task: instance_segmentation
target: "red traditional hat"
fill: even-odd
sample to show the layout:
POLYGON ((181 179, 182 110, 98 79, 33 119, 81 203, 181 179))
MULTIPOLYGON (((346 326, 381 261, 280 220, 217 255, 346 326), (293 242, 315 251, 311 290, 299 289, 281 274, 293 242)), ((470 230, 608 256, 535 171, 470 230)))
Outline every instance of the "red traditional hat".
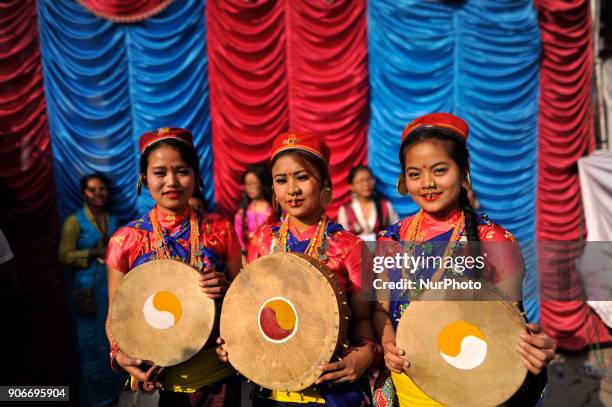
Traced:
POLYGON ((284 151, 291 150, 300 150, 305 151, 314 155, 328 164, 330 157, 330 152, 329 148, 322 138, 308 134, 291 132, 281 134, 273 141, 271 158, 284 151))
POLYGON ((422 128, 440 128, 449 130, 465 141, 467 138, 469 131, 468 125, 464 120, 459 117, 449 113, 431 113, 418 117, 408 124, 405 128, 402 135, 401 141, 402 145, 406 139, 416 130, 422 128))
POLYGON ((140 138, 139 145, 141 155, 146 148, 159 141, 169 139, 174 139, 183 142, 193 148, 193 138, 191 132, 188 130, 180 128, 168 128, 164 127, 156 130, 144 133, 140 138))

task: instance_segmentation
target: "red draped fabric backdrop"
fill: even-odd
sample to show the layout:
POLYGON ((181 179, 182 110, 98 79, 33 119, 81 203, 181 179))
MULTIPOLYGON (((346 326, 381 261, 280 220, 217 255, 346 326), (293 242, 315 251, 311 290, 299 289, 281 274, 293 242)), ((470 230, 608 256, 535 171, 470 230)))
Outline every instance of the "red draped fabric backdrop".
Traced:
POLYGON ((265 162, 269 156, 272 139, 281 132, 289 130, 306 131, 324 137, 332 150, 331 171, 334 188, 334 202, 328 211, 334 216, 339 204, 349 201, 350 195, 346 179, 351 166, 366 162, 367 148, 368 99, 366 0, 353 1, 347 0, 328 3, 323 1, 289 0, 246 2, 242 0, 209 0, 207 4, 209 71, 213 143, 216 197, 219 210, 226 215, 233 214, 242 189, 242 174, 248 164, 265 162))
POLYGON ((93 13, 101 17, 115 22, 126 23, 140 21, 150 17, 164 10, 170 4, 172 0, 78 0, 82 5, 93 13))
MULTIPOLYGON (((585 236, 580 191, 577 170, 577 160, 594 149, 593 110, 591 100, 593 58, 590 4, 588 0, 535 0, 539 12, 542 40, 541 85, 539 127, 539 156, 537 206, 537 227, 536 232, 538 241, 581 241, 585 236)), ((581 244, 571 244, 559 250, 539 250, 538 259, 541 281, 542 302, 541 307, 541 322, 545 330, 558 341, 560 347, 573 350, 582 348, 591 343, 611 340, 608 329, 583 300, 575 261, 580 252, 581 244)))
POLYGON ((3 325, 4 339, 17 340, 15 347, 4 348, 7 357, 15 355, 20 359, 17 365, 6 364, 5 370, 11 376, 14 384, 64 385, 68 383, 71 343, 63 272, 57 261, 59 231, 50 142, 41 69, 36 4, 36 0, 11 0, 0 3, 0 114, 0 176, 8 188, 1 196, 3 206, 14 200, 13 208, 0 213, 1 224, 15 255, 18 271, 18 280, 21 290, 8 309, 4 310, 3 315, 18 315, 18 326, 3 325))

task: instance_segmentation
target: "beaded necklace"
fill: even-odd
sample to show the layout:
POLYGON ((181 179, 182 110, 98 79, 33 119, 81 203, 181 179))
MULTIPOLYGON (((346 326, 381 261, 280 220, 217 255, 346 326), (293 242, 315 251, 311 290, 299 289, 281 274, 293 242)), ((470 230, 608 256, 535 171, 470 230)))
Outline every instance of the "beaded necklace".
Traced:
MULTIPOLYGON (((200 235, 200 231, 196 213, 190 207, 189 211, 190 225, 190 235, 191 251, 189 264, 198 270, 202 270, 204 264, 202 261, 203 247, 200 243, 199 239, 200 235)), ((155 209, 151 211, 150 220, 153 227, 153 239, 152 243, 156 254, 156 259, 168 259, 172 258, 165 239, 166 232, 160 223, 157 216, 157 210, 155 209)))
MULTIPOLYGON (((404 248, 408 250, 409 256, 414 256, 416 250, 417 242, 422 240, 423 234, 419 235, 420 227, 423 216, 423 210, 420 210, 417 214, 411 221, 404 236, 400 236, 400 240, 408 243, 404 248)), ((444 264, 446 258, 450 256, 455 246, 455 244, 460 238, 461 232, 464 227, 465 219, 462 211, 460 217, 454 228, 441 260, 440 265, 436 272, 433 275, 431 281, 436 282, 440 280, 445 271, 444 264)), ((413 274, 411 280, 415 281, 415 287, 416 285, 416 269, 411 273, 406 272, 404 265, 402 268, 402 278, 407 279, 409 274, 413 274)), ((410 300, 414 299, 419 294, 421 290, 415 290, 410 292, 410 300)), ((427 249, 424 246, 424 251, 427 249)))
MULTIPOLYGON (((328 248, 327 243, 327 232, 326 234, 327 224, 329 219, 327 215, 323 213, 317 225, 316 230, 307 247, 304 254, 319 260, 326 260, 327 258, 326 252, 328 248)), ((289 215, 283 216, 281 225, 279 231, 279 244, 274 249, 275 252, 291 252, 288 242, 289 224, 289 215)))

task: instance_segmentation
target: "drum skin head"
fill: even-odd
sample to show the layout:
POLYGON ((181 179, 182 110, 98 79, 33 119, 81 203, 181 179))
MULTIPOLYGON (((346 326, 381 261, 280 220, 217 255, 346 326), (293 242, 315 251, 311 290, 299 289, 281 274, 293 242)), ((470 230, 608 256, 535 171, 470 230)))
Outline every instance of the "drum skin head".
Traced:
POLYGON ((215 316, 215 302, 202 293, 199 284, 199 272, 187 264, 173 260, 155 260, 143 264, 129 271, 122 279, 111 303, 111 331, 120 348, 129 356, 152 362, 160 366, 171 366, 184 362, 201 350, 212 332, 215 316))
POLYGON ((293 253, 279 253, 260 258, 245 267, 234 280, 225 296, 221 312, 220 331, 225 343, 223 347, 228 353, 229 361, 237 371, 255 383, 269 389, 281 391, 299 391, 312 385, 322 372, 317 366, 329 362, 344 338, 348 324, 348 308, 346 301, 329 269, 307 256, 293 253))
POLYGON ((525 323, 518 310, 503 298, 494 287, 484 283, 481 290, 428 290, 416 301, 411 302, 403 314, 398 326, 396 337, 397 346, 405 350, 407 359, 410 363, 407 373, 422 391, 438 402, 450 406, 497 406, 509 399, 521 386, 527 374, 527 370, 517 350, 521 333, 526 332, 525 323))

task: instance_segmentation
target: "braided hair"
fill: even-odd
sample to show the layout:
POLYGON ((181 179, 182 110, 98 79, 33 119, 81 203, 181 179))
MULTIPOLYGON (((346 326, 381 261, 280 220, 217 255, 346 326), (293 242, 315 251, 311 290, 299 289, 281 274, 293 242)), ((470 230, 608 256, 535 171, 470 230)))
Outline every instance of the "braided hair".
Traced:
MULTIPOLYGON (((432 127, 423 127, 413 131, 401 147, 399 157, 402 167, 402 173, 405 167, 405 156, 408 149, 417 144, 430 140, 436 140, 441 142, 447 153, 458 166, 463 173, 467 174, 469 170, 469 154, 465 140, 457 135, 453 132, 444 128, 432 127)), ((477 257, 480 253, 479 237, 478 235, 476 214, 470 203, 467 190, 461 185, 459 196, 459 206, 464 211, 465 225, 465 234, 470 245, 470 255, 477 257)), ((476 268, 477 278, 481 278, 481 270, 476 268)))

